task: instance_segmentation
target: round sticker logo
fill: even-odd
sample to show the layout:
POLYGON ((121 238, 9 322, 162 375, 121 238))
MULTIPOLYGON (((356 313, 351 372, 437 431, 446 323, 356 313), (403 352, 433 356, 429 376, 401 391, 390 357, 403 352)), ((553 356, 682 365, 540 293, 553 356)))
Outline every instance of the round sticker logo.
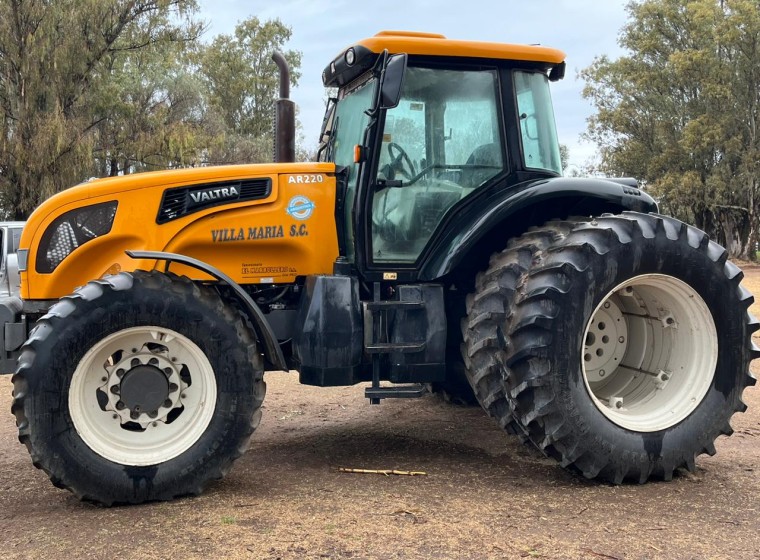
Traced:
POLYGON ((289 215, 298 220, 306 220, 312 215, 315 205, 311 200, 304 196, 299 195, 292 198, 289 202, 286 211, 289 215))

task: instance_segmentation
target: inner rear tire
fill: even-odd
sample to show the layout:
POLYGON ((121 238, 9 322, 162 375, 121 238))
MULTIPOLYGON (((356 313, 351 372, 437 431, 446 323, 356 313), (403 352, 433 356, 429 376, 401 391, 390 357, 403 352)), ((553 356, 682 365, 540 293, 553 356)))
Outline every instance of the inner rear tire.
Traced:
POLYGON ((187 279, 162 273, 135 271, 92 282, 61 300, 39 321, 22 351, 17 372, 13 377, 14 399, 12 410, 16 416, 20 441, 26 445, 36 466, 46 471, 55 485, 70 490, 80 498, 106 505, 172 499, 181 495, 199 494, 210 480, 220 479, 243 453, 258 422, 265 391, 262 358, 256 347, 255 336, 238 314, 224 303, 214 288, 199 286, 187 279))
POLYGON ((627 479, 642 483, 651 478, 670 479, 677 468, 695 469, 695 458, 702 453, 715 454, 714 440, 721 434, 731 435, 730 418, 735 412, 747 409, 741 399, 744 388, 756 382, 748 370, 751 359, 757 355, 750 338, 758 326, 747 311, 753 297, 740 286, 741 271, 727 260, 727 252, 700 231, 674 219, 661 216, 628 213, 618 216, 606 216, 576 227, 562 240, 552 244, 532 266, 520 283, 507 347, 505 388, 517 422, 532 442, 548 455, 585 476, 620 483, 627 479))

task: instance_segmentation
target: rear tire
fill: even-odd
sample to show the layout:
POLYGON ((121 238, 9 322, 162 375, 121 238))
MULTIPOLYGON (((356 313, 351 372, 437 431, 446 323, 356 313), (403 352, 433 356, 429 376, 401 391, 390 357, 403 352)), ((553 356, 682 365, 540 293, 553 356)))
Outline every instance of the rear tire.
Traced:
POLYGON ((735 412, 747 409, 741 399, 744 388, 756 382, 749 372, 750 360, 757 355, 750 338, 758 326, 747 311, 754 298, 740 286, 742 272, 727 260, 727 252, 698 230, 669 217, 626 213, 619 216, 608 215, 578 226, 561 241, 553 243, 533 265, 518 286, 518 296, 510 325, 505 386, 516 420, 532 442, 550 456, 587 477, 620 483, 627 479, 642 483, 651 477, 669 480, 680 466, 694 471, 696 455, 715 452, 714 439, 733 433, 728 421, 735 412))
POLYGON ((477 275, 475 291, 466 300, 467 314, 462 321, 461 326, 464 341, 460 348, 465 366, 465 373, 481 406, 505 429, 511 433, 522 435, 522 430, 513 420, 511 406, 507 399, 502 381, 505 374, 504 357, 508 319, 512 315, 516 289, 522 275, 527 271, 531 264, 547 247, 563 238, 577 222, 552 221, 539 228, 534 228, 509 242, 506 249, 491 256, 489 268, 477 275))
POLYGON ((198 286, 186 278, 154 272, 135 271, 91 282, 57 303, 41 318, 22 350, 17 373, 13 376, 14 398, 12 410, 16 417, 20 441, 26 445, 36 466, 46 471, 55 485, 71 491, 80 498, 106 505, 172 499, 182 495, 199 494, 210 480, 220 479, 243 453, 260 418, 260 408, 265 392, 262 357, 256 348, 254 333, 211 287, 198 286))

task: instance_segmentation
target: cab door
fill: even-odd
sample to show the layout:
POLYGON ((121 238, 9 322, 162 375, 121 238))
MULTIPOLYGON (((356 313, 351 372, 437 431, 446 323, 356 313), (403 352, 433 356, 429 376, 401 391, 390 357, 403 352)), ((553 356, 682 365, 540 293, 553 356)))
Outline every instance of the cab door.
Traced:
POLYGON ((383 122, 374 175, 370 180, 366 204, 367 226, 369 230, 367 254, 368 268, 387 270, 412 269, 439 226, 448 214, 457 210, 465 199, 506 172, 507 162, 500 105, 499 74, 497 68, 451 68, 432 66, 408 66, 399 103, 395 108, 387 110, 383 122))

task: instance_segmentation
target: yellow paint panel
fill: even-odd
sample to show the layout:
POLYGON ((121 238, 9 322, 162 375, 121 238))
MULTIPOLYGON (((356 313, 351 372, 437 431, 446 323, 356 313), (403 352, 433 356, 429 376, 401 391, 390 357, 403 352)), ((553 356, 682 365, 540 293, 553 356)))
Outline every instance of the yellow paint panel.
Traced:
MULTIPOLYGON (((26 299, 54 299, 70 293, 77 286, 116 270, 164 268, 164 262, 132 260, 125 254, 125 250, 141 250, 174 252, 199 259, 223 271, 239 283, 292 282, 299 275, 331 273, 334 260, 338 255, 335 219, 335 181, 333 164, 305 163, 215 167, 141 174, 94 181, 62 192, 45 202, 33 213, 24 229, 20 246, 29 249, 28 271, 22 274, 21 296, 26 299), (111 232, 79 246, 50 274, 36 273, 37 248, 47 227, 62 214, 73 209, 115 200, 118 206, 111 232), (272 180, 271 194, 266 199, 237 202, 204 209, 162 224, 155 223, 164 190, 188 185, 261 178, 272 180)), ((171 270, 198 279, 208 279, 194 269, 172 265, 171 270)))
POLYGON ((380 53, 386 49, 391 53, 406 53, 412 55, 425 55, 447 57, 469 57, 541 62, 558 64, 565 60, 565 53, 557 49, 542 46, 457 40, 448 39, 441 35, 398 31, 383 31, 373 37, 362 40, 358 44, 363 46, 376 53, 380 53))
POLYGON ((189 225, 167 245, 166 250, 190 256, 212 264, 223 263, 221 269, 239 283, 286 283, 294 281, 296 276, 331 273, 334 260, 338 254, 335 218, 335 178, 320 174, 284 174, 279 176, 278 196, 266 205, 226 211, 210 215, 189 225), (303 183, 311 179, 314 183, 303 183))

